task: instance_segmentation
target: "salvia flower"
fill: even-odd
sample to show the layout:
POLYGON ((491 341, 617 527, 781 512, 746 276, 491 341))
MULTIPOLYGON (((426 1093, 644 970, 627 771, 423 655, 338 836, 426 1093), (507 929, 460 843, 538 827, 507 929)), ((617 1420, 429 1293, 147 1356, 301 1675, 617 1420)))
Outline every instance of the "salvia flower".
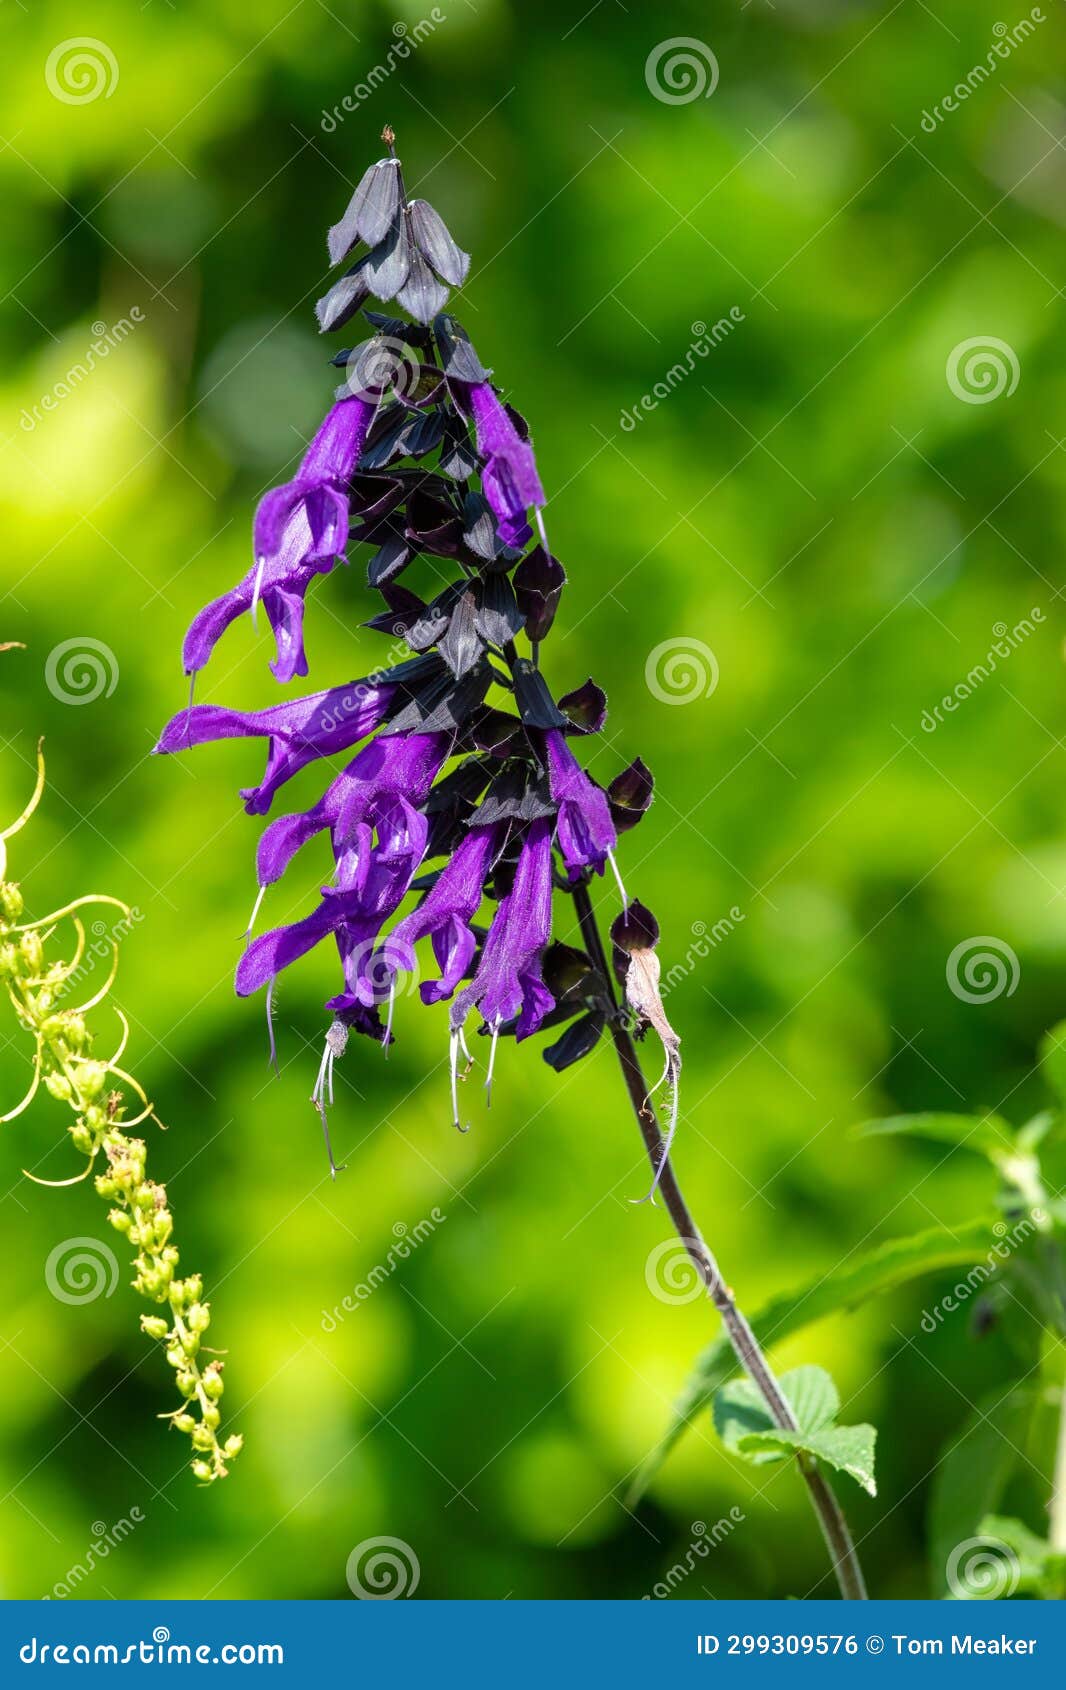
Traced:
POLYGON ((175 715, 164 729, 155 751, 168 753, 230 737, 266 737, 269 741, 266 772, 258 786, 241 791, 250 814, 266 814, 278 789, 310 762, 348 749, 382 725, 402 685, 395 674, 387 672, 258 711, 243 712, 212 705, 194 706, 175 715))
MULTIPOLYGON (((446 307, 448 288, 463 284, 469 263, 432 207, 408 199, 388 130, 389 156, 369 168, 328 241, 333 264, 366 247, 317 307, 323 331, 350 321, 374 294, 415 320, 365 310, 371 339, 331 360, 360 376, 358 394, 343 389, 293 481, 265 496, 254 523, 254 568, 240 586, 201 612, 186 643, 186 670, 200 669, 223 627, 260 599, 276 631, 278 680, 304 672, 303 604, 307 583, 357 547, 367 547, 367 582, 385 604, 364 626, 398 641, 411 656, 357 682, 255 712, 203 704, 174 716, 157 749, 170 752, 216 740, 262 735, 269 741, 266 775, 242 795, 250 813, 264 814, 285 782, 312 763, 324 764, 320 796, 267 826, 255 859, 260 897, 316 850, 329 855, 299 919, 249 938, 236 969, 239 995, 266 989, 269 1016, 275 980, 325 941, 336 948, 341 975, 313 1095, 325 1128, 335 1065, 354 1030, 389 1045, 399 977, 420 972, 416 946, 428 944, 437 968, 418 983, 424 1005, 451 1001, 448 1025, 453 1117, 458 1125, 459 1054, 469 1066, 468 1024, 490 1037, 489 1082, 499 1039, 556 1030, 543 1055, 557 1071, 589 1054, 616 1009, 608 982, 586 952, 553 939, 553 893, 575 891, 613 860, 617 833, 639 821, 651 799, 651 777, 639 758, 605 787, 590 777, 570 742, 592 743, 605 722, 606 697, 593 681, 556 696, 537 653, 555 618, 567 574, 543 535, 544 493, 524 421, 502 399, 460 322, 446 307), (398 581, 418 564, 426 569, 423 584, 398 581), (541 537, 528 553, 533 516, 541 537)), ((656 1025, 649 987, 631 1007, 641 1025, 656 1025)))
POLYGON ((556 837, 563 859, 572 878, 576 878, 582 869, 591 868, 602 874, 607 859, 617 841, 607 794, 593 782, 577 761, 560 730, 547 730, 545 735, 551 797, 557 806, 556 837))
POLYGON ((469 403, 476 427, 477 449, 483 461, 482 482, 484 493, 496 519, 501 538, 510 546, 524 546, 532 535, 526 518, 529 507, 540 508, 546 503, 531 445, 521 437, 510 415, 488 382, 471 385, 468 391, 469 403))
POLYGON ((335 403, 318 430, 293 481, 270 491, 260 502, 253 529, 253 564, 241 582, 206 606, 195 618, 184 640, 183 657, 186 674, 194 674, 204 667, 224 630, 244 612, 254 612, 261 601, 275 636, 276 656, 270 667, 281 683, 309 672, 303 642, 304 600, 313 576, 327 572, 342 558, 348 542, 349 518, 348 486, 375 410, 370 400, 352 396, 335 403))

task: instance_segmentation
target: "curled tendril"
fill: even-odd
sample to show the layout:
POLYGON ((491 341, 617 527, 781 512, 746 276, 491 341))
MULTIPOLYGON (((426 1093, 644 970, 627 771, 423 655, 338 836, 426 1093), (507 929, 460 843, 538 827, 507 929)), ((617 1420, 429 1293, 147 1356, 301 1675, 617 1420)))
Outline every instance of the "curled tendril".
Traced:
POLYGON ((135 1252, 135 1289, 161 1311, 141 1316, 142 1330, 164 1346, 183 1404, 164 1418, 192 1440, 194 1476, 205 1483, 224 1476, 242 1444, 239 1435, 220 1440, 223 1362, 202 1345, 211 1317, 199 1274, 178 1278, 179 1253, 172 1241, 173 1222, 164 1187, 146 1177, 144 1140, 129 1136, 129 1130, 150 1119, 163 1126, 139 1081, 120 1065, 129 1042, 129 1023, 122 1010, 113 1004, 120 1028, 117 1046, 108 1058, 96 1057, 85 1015, 108 999, 118 973, 118 933, 107 934, 110 962, 103 984, 75 1008, 65 1002, 65 992, 83 973, 87 947, 85 927, 77 912, 89 906, 116 908, 128 922, 134 914, 125 902, 105 894, 85 894, 35 921, 23 921, 23 899, 18 885, 6 879, 7 841, 30 820, 42 796, 45 775, 42 743, 38 744, 36 785, 28 804, 14 823, 0 833, 0 980, 20 1026, 33 1037, 32 1078, 24 1098, 0 1120, 9 1123, 27 1110, 41 1088, 75 1112, 70 1141, 87 1160, 82 1172, 61 1180, 47 1180, 24 1169, 32 1183, 55 1188, 75 1185, 95 1174, 96 1192, 111 1203, 109 1223, 128 1239, 135 1252), (70 960, 49 961, 47 948, 67 920, 74 927, 75 945, 70 960), (144 1106, 132 1119, 126 1119, 122 1090, 110 1089, 116 1080, 144 1106), (106 1164, 104 1172, 97 1171, 102 1152, 106 1164), (201 1347, 212 1358, 201 1362, 201 1347))

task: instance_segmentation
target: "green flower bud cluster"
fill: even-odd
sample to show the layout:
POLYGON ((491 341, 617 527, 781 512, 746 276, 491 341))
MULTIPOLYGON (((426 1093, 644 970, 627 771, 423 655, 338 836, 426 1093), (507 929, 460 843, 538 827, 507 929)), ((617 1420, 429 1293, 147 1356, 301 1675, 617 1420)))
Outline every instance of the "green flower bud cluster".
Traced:
POLYGON ((127 1238, 136 1253, 134 1288, 147 1299, 166 1308, 166 1315, 141 1315, 141 1327, 149 1337, 164 1345, 167 1361, 174 1370, 176 1386, 183 1400, 181 1407, 166 1416, 177 1430, 189 1436, 196 1455, 191 1467, 196 1477, 206 1483, 227 1475, 227 1465, 243 1447, 240 1435, 220 1440, 223 1361, 216 1356, 203 1362, 204 1338, 211 1321, 210 1304, 204 1301, 201 1275, 178 1276, 179 1252, 172 1242, 173 1222, 164 1186, 146 1177, 146 1147, 142 1139, 129 1137, 115 1126, 107 1131, 101 1143, 109 1167, 94 1180, 97 1193, 114 1204, 108 1216, 112 1227, 127 1238))
POLYGON ((143 1332, 164 1346, 183 1404, 164 1418, 190 1438, 194 1455, 191 1471, 205 1484, 223 1476, 243 1445, 239 1434, 220 1439, 223 1361, 202 1344, 212 1319, 199 1274, 179 1277, 179 1252, 173 1241, 173 1220, 164 1186, 146 1177, 146 1143, 126 1129, 156 1116, 138 1081, 118 1066, 129 1030, 121 1011, 122 1039, 115 1055, 106 1061, 93 1056, 93 1036, 83 1012, 104 1001, 114 981, 114 962, 106 982, 80 1007, 67 1006, 64 989, 76 983, 86 938, 76 911, 87 905, 112 905, 129 916, 128 908, 109 896, 88 895, 36 922, 22 923, 24 905, 19 885, 6 880, 6 840, 30 818, 43 788, 43 762, 39 754, 37 788, 22 818, 0 835, 0 981, 22 1026, 36 1044, 31 1085, 23 1100, 0 1121, 9 1121, 29 1107, 40 1087, 75 1112, 69 1137, 87 1162, 81 1179, 91 1175, 102 1151, 108 1166, 94 1180, 96 1192, 112 1205, 108 1218, 113 1228, 127 1238, 134 1252, 134 1289, 162 1311, 140 1317, 143 1332), (72 960, 49 961, 48 943, 63 917, 71 918, 77 942, 72 960), (134 1121, 124 1122, 123 1092, 111 1088, 112 1078, 120 1078, 143 1105, 134 1121))

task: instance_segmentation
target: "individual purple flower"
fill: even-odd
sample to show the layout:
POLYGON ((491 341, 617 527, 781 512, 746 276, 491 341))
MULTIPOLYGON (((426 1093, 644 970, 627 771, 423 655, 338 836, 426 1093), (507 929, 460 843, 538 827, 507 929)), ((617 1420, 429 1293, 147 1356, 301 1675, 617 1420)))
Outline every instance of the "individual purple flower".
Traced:
POLYGON ((516 1018, 515 1039, 520 1040, 536 1032, 556 1000, 543 982, 542 964, 551 926, 552 864, 551 831, 546 818, 532 822, 522 842, 511 888, 500 901, 490 927, 473 980, 455 998, 450 1015, 453 1118, 458 1126, 456 1086, 458 1048, 467 1014, 477 1006, 494 1037, 485 1089, 490 1093, 497 1036, 502 1024, 516 1018))
POLYGON ((544 506, 545 498, 531 445, 520 436, 510 416, 489 382, 473 383, 468 389, 469 403, 475 424, 478 453, 483 457, 482 488, 495 517, 500 537, 508 545, 521 547, 532 537, 526 514, 529 508, 544 506))
POLYGON ((450 997, 468 971, 476 949, 476 937, 470 925, 482 899, 484 885, 497 847, 498 828, 492 825, 472 827, 457 846, 451 858, 418 908, 402 919, 388 935, 380 951, 380 964, 390 980, 399 971, 415 970, 414 942, 428 936, 441 973, 440 979, 420 984, 421 1001, 429 1005, 450 997))
POLYGON ((386 994, 370 986, 369 965, 378 933, 404 897, 421 860, 424 832, 419 842, 417 825, 406 852, 369 857, 356 883, 321 887, 321 902, 308 916, 260 935, 247 946, 238 964, 235 983, 238 996, 247 996, 265 986, 271 987, 278 974, 331 935, 335 938, 345 971, 346 990, 327 1004, 359 1031, 369 1031, 384 1042, 389 1035, 360 1012, 375 1007, 386 994))
POLYGON ((262 835, 257 852, 257 876, 261 887, 278 880, 297 850, 318 832, 330 828, 338 870, 338 884, 357 888, 368 867, 368 838, 376 827, 379 839, 378 854, 386 859, 409 852, 409 841, 418 833, 424 850, 427 823, 417 812, 451 748, 452 735, 445 733, 422 735, 381 735, 362 749, 309 810, 277 818, 262 835))
POLYGON ((551 797, 558 807, 556 823, 556 840, 572 880, 585 868, 590 866, 600 874, 616 843, 616 832, 611 818, 608 795, 593 782, 574 756, 561 730, 550 729, 545 734, 551 797))
POLYGON ((400 689, 386 672, 257 711, 241 711, 205 704, 180 711, 166 726, 155 749, 158 753, 171 753, 225 738, 265 736, 269 738, 266 772, 259 786, 241 791, 248 814, 266 814, 279 787, 311 761, 345 751, 382 725, 400 689))
POLYGON ((194 674, 204 667, 223 632, 238 616, 262 602, 275 636, 276 656, 270 668, 281 683, 308 672, 303 640, 304 597, 314 575, 329 572, 347 547, 349 519, 348 484, 362 450, 375 407, 370 399, 349 397, 334 404, 308 448, 295 479, 267 493, 258 506, 254 526, 254 564, 243 581, 202 609, 190 626, 182 649, 185 673, 194 674))

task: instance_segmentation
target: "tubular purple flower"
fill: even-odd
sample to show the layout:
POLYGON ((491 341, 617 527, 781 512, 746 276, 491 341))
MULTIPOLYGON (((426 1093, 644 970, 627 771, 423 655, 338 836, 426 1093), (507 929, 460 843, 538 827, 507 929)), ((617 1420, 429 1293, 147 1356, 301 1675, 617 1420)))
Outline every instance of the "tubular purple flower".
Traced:
POLYGON ((550 828, 547 820, 533 821, 523 841, 511 889, 501 900, 492 922, 473 981, 455 998, 450 1017, 453 1035, 459 1032, 469 1011, 476 1006, 494 1032, 502 1023, 517 1017, 516 1038, 520 1040, 535 1032, 556 1001, 542 979, 542 953, 550 938, 552 877, 550 828))
POLYGON ((414 942, 428 935, 441 973, 439 980, 422 982, 419 990, 423 1003, 432 1004, 450 997, 466 974, 477 946, 470 924, 480 905, 484 884, 495 853, 499 829, 493 825, 471 828, 455 849, 454 854, 421 904, 388 934, 379 953, 379 965, 390 981, 397 972, 415 970, 414 942))
POLYGON ((307 953, 323 938, 336 931, 346 918, 346 913, 357 905, 356 895, 349 895, 348 901, 334 889, 323 887, 322 902, 310 915, 294 923, 279 927, 254 939, 242 954, 236 972, 235 984, 237 995, 244 997, 271 983, 278 973, 307 953))
POLYGON ((560 730, 552 729, 545 733, 551 797, 557 805, 556 840, 572 879, 584 868, 592 867, 602 875, 606 860, 616 843, 616 832, 611 818, 608 795, 593 782, 577 761, 560 730))
POLYGON ((410 854, 386 860, 375 854, 354 886, 322 886, 320 903, 311 914, 292 924, 283 925, 254 939, 243 953, 236 971, 236 989, 239 996, 246 996, 272 982, 279 972, 304 956, 324 938, 334 935, 345 971, 346 990, 327 1004, 339 1013, 350 1012, 357 1023, 363 1009, 377 1005, 385 994, 373 982, 368 969, 379 930, 402 900, 422 858, 417 837, 411 841, 410 854))
POLYGON ((508 545, 520 547, 532 536, 526 517, 529 507, 542 507, 546 502, 531 445, 522 439, 490 383, 474 383, 468 389, 470 409, 474 417, 478 452, 485 461, 482 473, 482 488, 496 519, 501 539, 508 545))
POLYGON ((257 711, 244 712, 211 705, 194 706, 176 714, 166 726, 154 751, 167 754, 225 738, 265 736, 269 738, 266 772, 259 786, 241 791, 248 814, 266 814, 277 789, 308 763, 346 750, 381 726, 397 695, 398 685, 382 676, 363 679, 257 711))
POLYGON ((185 672, 192 675, 204 667, 223 632, 239 616, 262 602, 275 636, 276 656, 270 668, 282 683, 308 671, 303 641, 304 596, 315 574, 330 572, 347 546, 349 519, 348 484, 358 461, 375 408, 373 401, 353 396, 336 402, 324 419, 292 481, 265 494, 254 518, 254 564, 242 582, 204 608, 190 626, 182 649, 185 672))

